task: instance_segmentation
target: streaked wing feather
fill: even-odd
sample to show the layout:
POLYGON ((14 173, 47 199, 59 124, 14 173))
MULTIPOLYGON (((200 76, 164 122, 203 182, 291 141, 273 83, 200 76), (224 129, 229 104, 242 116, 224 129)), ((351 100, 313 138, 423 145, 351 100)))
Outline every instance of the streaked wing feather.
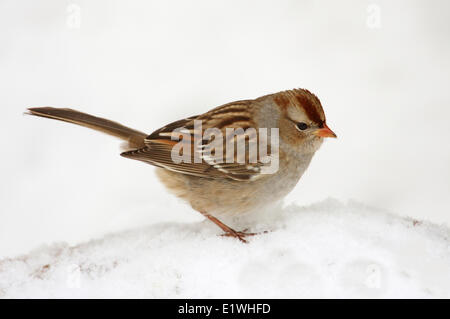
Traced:
MULTIPOLYGON (((214 109, 202 115, 188 118, 171 123, 157 130, 148 136, 145 140, 146 147, 136 150, 122 153, 121 155, 125 157, 138 160, 160 167, 181 173, 207 178, 212 178, 227 179, 241 181, 248 181, 260 177, 261 168, 264 164, 254 159, 250 159, 247 151, 245 155, 245 163, 237 163, 237 153, 236 151, 233 158, 226 158, 224 140, 216 139, 210 141, 202 140, 202 147, 198 150, 202 163, 194 163, 194 147, 191 153, 192 158, 190 163, 176 163, 172 160, 171 153, 173 146, 179 142, 171 139, 172 131, 182 127, 188 130, 191 135, 191 140, 194 140, 194 120, 202 120, 202 137, 206 129, 211 128, 218 128, 222 133, 225 138, 226 134, 226 128, 240 128, 245 129, 255 126, 251 119, 248 107, 252 101, 238 101, 214 109), (204 154, 208 148, 210 150, 220 146, 218 143, 222 143, 223 155, 224 163, 216 163, 213 158, 210 158, 204 154)), ((238 134, 234 137, 235 141, 244 139, 248 151, 248 144, 252 139, 257 141, 258 135, 256 130, 256 134, 246 138, 246 134, 238 134)))

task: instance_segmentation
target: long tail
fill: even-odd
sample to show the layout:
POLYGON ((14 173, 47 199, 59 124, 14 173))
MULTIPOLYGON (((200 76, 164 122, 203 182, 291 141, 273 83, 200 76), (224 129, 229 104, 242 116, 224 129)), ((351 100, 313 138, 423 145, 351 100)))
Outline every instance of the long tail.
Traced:
POLYGON ((28 110, 30 115, 54 119, 76 124, 90 128, 119 138, 128 142, 130 148, 140 148, 145 146, 144 139, 146 138, 147 134, 124 126, 116 122, 94 116, 71 109, 65 108, 41 107, 36 108, 29 108, 28 110))

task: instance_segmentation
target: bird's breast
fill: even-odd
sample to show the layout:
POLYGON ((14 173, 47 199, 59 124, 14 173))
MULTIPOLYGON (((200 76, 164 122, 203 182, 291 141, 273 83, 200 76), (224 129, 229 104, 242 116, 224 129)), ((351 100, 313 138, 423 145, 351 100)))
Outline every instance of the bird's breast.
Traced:
POLYGON ((304 156, 300 157, 280 152, 280 162, 278 171, 276 173, 261 177, 253 181, 244 182, 226 179, 211 179, 187 175, 159 168, 157 170, 157 175, 162 182, 174 195, 187 201, 196 210, 208 213, 217 216, 225 214, 229 215, 240 214, 250 212, 276 202, 285 197, 296 185, 311 161, 312 156, 304 156))

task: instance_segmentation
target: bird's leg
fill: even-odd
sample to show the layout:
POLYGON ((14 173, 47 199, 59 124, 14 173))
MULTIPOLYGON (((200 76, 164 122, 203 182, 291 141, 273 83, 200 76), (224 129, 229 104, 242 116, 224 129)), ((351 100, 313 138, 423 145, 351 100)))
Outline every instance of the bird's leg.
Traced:
POLYGON ((224 231, 226 233, 221 235, 222 236, 230 237, 234 237, 238 239, 242 242, 244 243, 248 243, 248 241, 244 237, 257 235, 259 233, 246 233, 247 229, 246 229, 242 231, 236 231, 225 224, 218 219, 204 212, 201 212, 204 216, 214 223, 224 231))

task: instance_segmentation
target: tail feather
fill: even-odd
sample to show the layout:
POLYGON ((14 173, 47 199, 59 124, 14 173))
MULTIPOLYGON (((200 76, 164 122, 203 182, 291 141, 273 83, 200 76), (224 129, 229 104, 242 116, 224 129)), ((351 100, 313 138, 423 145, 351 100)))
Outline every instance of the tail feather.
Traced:
POLYGON ((108 134, 119 138, 128 142, 130 148, 140 148, 145 146, 144 141, 147 135, 147 134, 127 127, 112 121, 94 116, 71 109, 65 108, 40 107, 36 108, 29 108, 28 110, 30 115, 54 119, 71 123, 83 126, 108 134))

